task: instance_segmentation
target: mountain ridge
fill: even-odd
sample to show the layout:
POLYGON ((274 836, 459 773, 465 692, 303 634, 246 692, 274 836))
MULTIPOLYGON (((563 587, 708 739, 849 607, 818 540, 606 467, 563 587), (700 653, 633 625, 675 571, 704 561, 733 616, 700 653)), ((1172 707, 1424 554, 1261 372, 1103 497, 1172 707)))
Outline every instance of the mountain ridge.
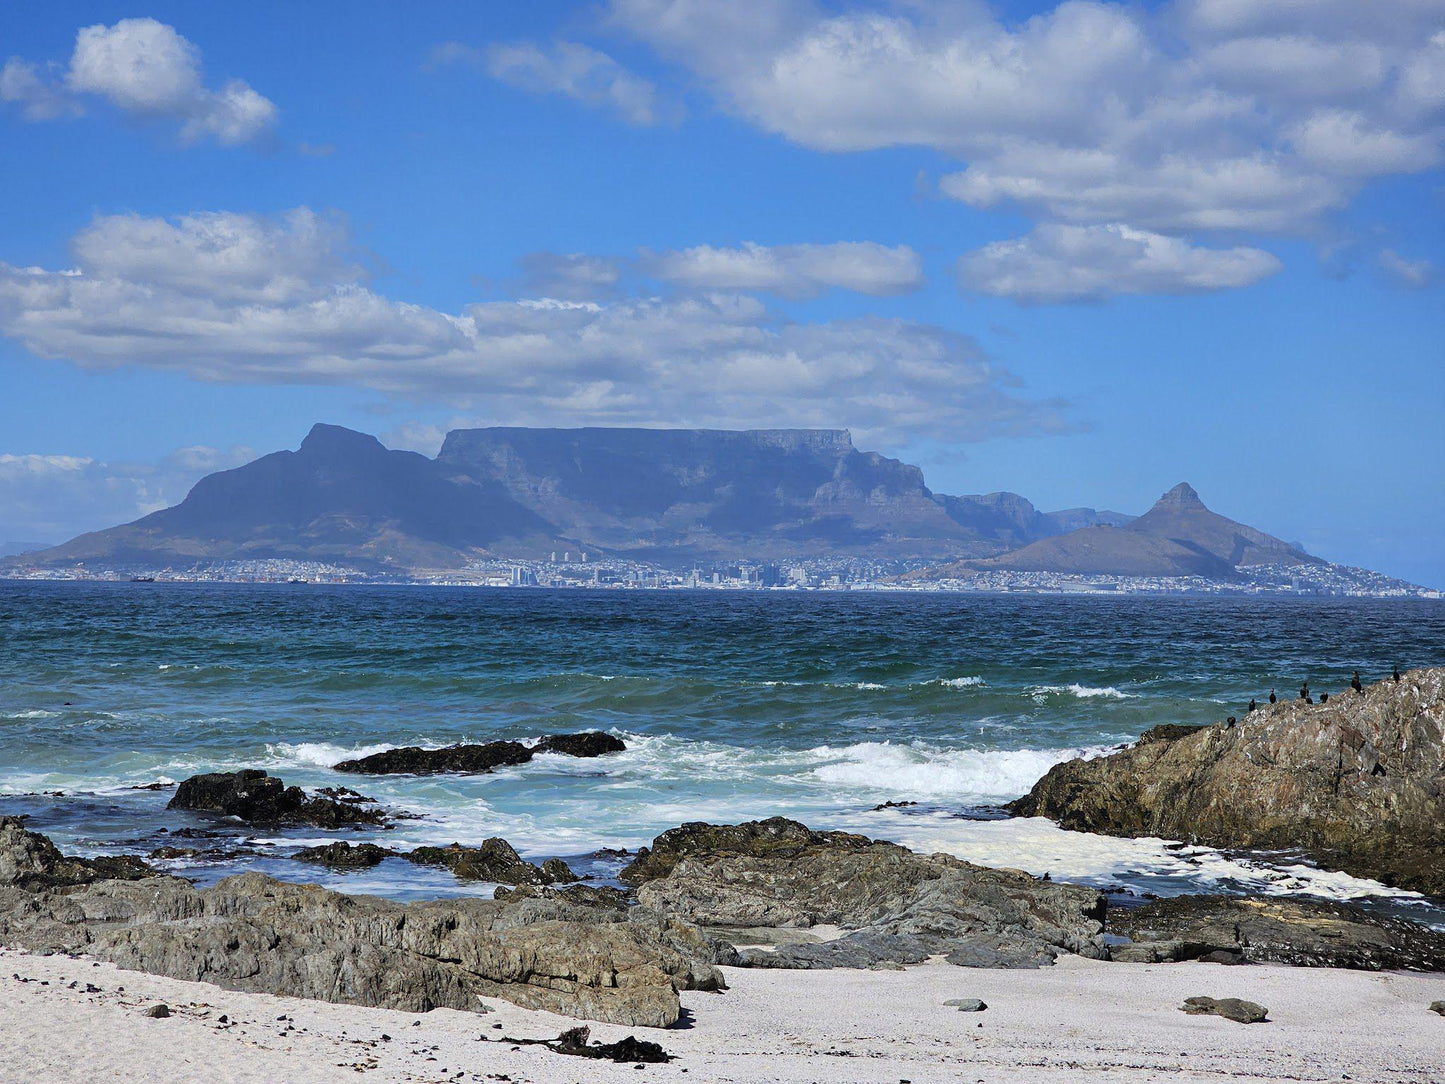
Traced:
POLYGON ((1141 517, 1083 507, 1045 513, 1016 492, 952 495, 932 492, 918 466, 855 447, 849 430, 739 430, 493 427, 452 430, 435 457, 385 447, 375 436, 318 422, 295 451, 276 451, 239 467, 206 476, 176 506, 24 556, 27 564, 43 566, 104 562, 120 567, 274 558, 328 561, 396 571, 460 568, 479 558, 532 559, 571 549, 677 565, 699 560, 778 560, 853 556, 929 563, 938 575, 967 570, 1047 571, 1068 574, 1183 575, 1229 581, 1250 565, 1323 563, 1287 542, 1212 512, 1188 483, 1177 484, 1141 517))

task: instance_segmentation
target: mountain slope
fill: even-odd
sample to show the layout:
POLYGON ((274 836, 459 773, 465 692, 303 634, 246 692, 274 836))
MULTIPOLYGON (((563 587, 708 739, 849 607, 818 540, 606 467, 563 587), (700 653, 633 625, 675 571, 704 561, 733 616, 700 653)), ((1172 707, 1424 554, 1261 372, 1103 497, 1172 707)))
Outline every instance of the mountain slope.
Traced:
POLYGON ((204 477, 181 503, 123 526, 84 535, 31 558, 47 564, 103 560, 125 565, 280 557, 413 566, 454 566, 461 551, 506 538, 550 535, 548 524, 491 485, 455 485, 439 475, 432 461, 417 453, 387 450, 377 439, 341 427, 317 424, 297 450, 272 453, 244 466, 204 477))
POLYGON ((1039 541, 997 558, 974 563, 980 568, 1089 575, 1164 576, 1198 576, 1222 580, 1238 578, 1240 568, 1269 564, 1280 565, 1318 564, 1323 562, 1279 539, 1210 511, 1186 482, 1166 492, 1147 513, 1122 526, 1091 526, 1039 541))

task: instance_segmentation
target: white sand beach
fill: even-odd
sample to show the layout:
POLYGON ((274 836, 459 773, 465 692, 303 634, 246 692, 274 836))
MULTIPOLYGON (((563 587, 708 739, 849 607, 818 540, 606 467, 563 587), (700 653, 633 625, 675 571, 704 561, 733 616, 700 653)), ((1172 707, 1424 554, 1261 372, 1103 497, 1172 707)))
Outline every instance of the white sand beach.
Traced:
POLYGON ((502 1036, 550 1038, 580 1022, 491 1000, 486 1016, 447 1010, 415 1014, 242 993, 117 969, 108 963, 0 951, 0 1084, 115 1081, 175 1082, 508 1081, 541 1084, 602 1081, 831 1082, 938 1084, 962 1082, 1172 1082, 1339 1081, 1420 1084, 1445 1080, 1445 1018, 1428 1011, 1429 1002, 1445 997, 1445 976, 1257 966, 1108 964, 1072 957, 1039 971, 972 970, 936 963, 898 971, 780 971, 727 969, 727 993, 685 993, 686 1026, 661 1032, 592 1024, 593 1038, 611 1041, 632 1033, 661 1043, 676 1060, 640 1068, 565 1056, 540 1048, 479 1041, 502 1036), (1268 1006, 1271 1021, 1253 1026, 1179 1011, 1185 996, 1241 997, 1268 1006), (943 1001, 978 996, 989 1004, 982 1013, 958 1012, 943 1001), (174 1015, 152 1020, 142 1011, 163 1000, 174 1015))

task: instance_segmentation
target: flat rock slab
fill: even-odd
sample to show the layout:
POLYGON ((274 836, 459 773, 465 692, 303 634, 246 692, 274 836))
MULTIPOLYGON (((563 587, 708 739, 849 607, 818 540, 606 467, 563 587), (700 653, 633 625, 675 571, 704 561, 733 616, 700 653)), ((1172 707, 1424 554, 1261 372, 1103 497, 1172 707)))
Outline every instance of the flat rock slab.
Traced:
POLYGON ((978 1012, 985 1011, 988 1007, 986 1003, 980 999, 974 998, 961 998, 944 1001, 944 1006, 953 1007, 962 1012, 978 1012))
POLYGON ((334 765, 335 771, 368 774, 487 774, 499 767, 516 766, 530 762, 535 755, 547 753, 589 758, 625 751, 626 745, 621 739, 600 730, 570 734, 546 735, 530 746, 514 741, 496 741, 478 744, 461 744, 435 749, 410 746, 385 750, 362 758, 346 760, 334 765))
POLYGON ((1214 1015, 1241 1023, 1250 1023, 1267 1022, 1267 1009, 1256 1003, 1236 998, 1217 999, 1205 996, 1188 997, 1181 1008, 1183 1012, 1193 1015, 1214 1015))

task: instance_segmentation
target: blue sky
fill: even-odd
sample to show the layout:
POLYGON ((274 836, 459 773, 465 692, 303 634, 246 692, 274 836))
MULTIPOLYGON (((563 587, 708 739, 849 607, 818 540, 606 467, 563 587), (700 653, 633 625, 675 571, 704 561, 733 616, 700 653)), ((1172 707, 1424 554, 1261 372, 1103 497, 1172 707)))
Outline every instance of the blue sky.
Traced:
POLYGON ((1212 507, 1340 561, 1445 585, 1442 133, 1445 129, 1445 4, 1431 0, 1182 0, 1164 5, 614 1, 574 5, 317 3, 4 5, 0 19, 0 540, 52 541, 175 501, 202 472, 297 443, 314 420, 337 421, 430 452, 446 427, 468 424, 828 425, 852 427, 860 444, 919 461, 938 492, 1018 491, 1047 509, 1085 504, 1139 512, 1176 481, 1189 479, 1212 507))

